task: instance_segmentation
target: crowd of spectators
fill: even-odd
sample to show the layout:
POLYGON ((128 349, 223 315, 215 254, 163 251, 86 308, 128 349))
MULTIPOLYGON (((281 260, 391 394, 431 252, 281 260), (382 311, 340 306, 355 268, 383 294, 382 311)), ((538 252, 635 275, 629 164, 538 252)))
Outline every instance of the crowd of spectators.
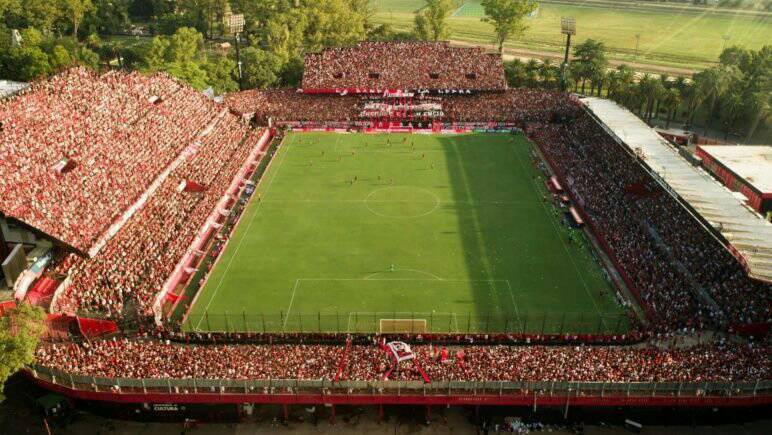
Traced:
POLYGON ((639 163, 633 153, 619 145, 587 114, 578 110, 574 118, 564 123, 528 125, 526 132, 541 148, 564 179, 567 185, 601 234, 622 268, 654 315, 654 326, 661 329, 700 328, 737 324, 772 321, 772 286, 753 280, 746 275, 737 262, 713 236, 690 216, 684 207, 652 180, 639 163))
POLYGON ((252 130, 238 118, 223 110, 185 152, 187 157, 167 177, 139 211, 135 213, 94 258, 83 258, 70 254, 56 263, 55 272, 70 277, 63 295, 56 300, 55 312, 86 312, 105 317, 116 318, 120 317, 127 302, 131 299, 141 315, 150 315, 154 298, 185 254, 202 226, 213 211, 257 142, 262 131, 252 130), (182 182, 193 182, 205 188, 203 192, 191 192, 179 188, 182 182))
POLYGON ((399 89, 416 90, 420 89, 467 90, 502 90, 506 88, 502 58, 497 54, 490 54, 480 47, 463 48, 450 46, 447 42, 360 42, 357 46, 326 49, 319 53, 306 55, 302 83, 304 89, 328 90, 335 89, 399 89))
POLYGON ((239 114, 249 114, 254 113, 256 121, 261 124, 265 124, 270 117, 275 121, 297 121, 301 122, 310 121, 317 122, 354 120, 358 112, 359 98, 354 95, 335 96, 314 94, 305 94, 292 89, 276 89, 260 90, 254 89, 226 95, 225 102, 233 111, 239 114))
POLYGON ((83 252, 87 251, 122 213, 141 196, 148 186, 177 156, 220 109, 198 92, 163 74, 148 76, 115 72, 99 75, 84 68, 73 68, 49 79, 33 83, 31 87, 14 97, 0 103, 0 212, 41 230, 83 252))
POLYGON ((453 346, 413 345, 412 349, 416 359, 400 362, 396 368, 390 354, 377 345, 313 344, 277 345, 232 344, 190 345, 154 339, 130 339, 125 338, 78 343, 44 343, 36 351, 37 364, 80 375, 127 378, 267 379, 336 379, 340 370, 339 380, 383 380, 388 373, 390 379, 421 380, 418 364, 424 369, 432 381, 462 380, 517 381, 656 382, 753 381, 770 378, 772 371, 771 349, 766 344, 717 344, 684 348, 569 346, 453 346))
POLYGON ((60 251, 50 269, 55 278, 66 279, 64 292, 55 300, 54 312, 85 313, 112 318, 119 318, 127 302, 133 301, 140 314, 150 314, 152 302, 190 246, 197 233, 220 201, 262 134, 260 129, 252 129, 238 117, 194 90, 164 75, 144 76, 134 73, 112 72, 101 76, 77 67, 47 80, 33 84, 29 91, 0 104, 0 210, 83 250, 96 241, 113 221, 142 196, 148 198, 119 228, 92 257, 60 251), (76 162, 60 174, 51 169, 62 157, 76 162), (199 192, 180 189, 187 181, 202 187, 199 192))
MULTIPOLYGON (((418 108, 425 103, 431 104, 438 116, 431 117, 446 123, 467 122, 488 122, 493 121, 515 123, 546 122, 575 108, 577 104, 574 100, 560 93, 521 88, 489 93, 420 96, 397 99, 386 97, 379 100, 385 104, 395 104, 406 101, 418 108)), ((265 124, 269 117, 278 122, 314 122, 319 123, 341 121, 367 121, 373 119, 365 115, 367 105, 379 101, 376 95, 330 95, 308 94, 289 89, 274 89, 272 90, 250 90, 232 94, 226 96, 226 104, 237 114, 254 114, 258 123, 265 124)), ((406 117, 401 114, 393 120, 402 120, 406 117)), ((381 116, 375 120, 382 120, 381 116)))

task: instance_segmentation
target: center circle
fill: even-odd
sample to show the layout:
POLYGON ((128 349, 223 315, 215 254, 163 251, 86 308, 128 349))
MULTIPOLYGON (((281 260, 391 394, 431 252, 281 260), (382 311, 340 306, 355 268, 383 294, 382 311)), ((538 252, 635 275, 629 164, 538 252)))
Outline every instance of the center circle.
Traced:
POLYGON ((390 186, 373 190, 365 199, 365 205, 369 211, 378 216, 390 218, 413 218, 425 216, 435 211, 440 206, 440 200, 435 193, 427 189, 413 186, 390 186))

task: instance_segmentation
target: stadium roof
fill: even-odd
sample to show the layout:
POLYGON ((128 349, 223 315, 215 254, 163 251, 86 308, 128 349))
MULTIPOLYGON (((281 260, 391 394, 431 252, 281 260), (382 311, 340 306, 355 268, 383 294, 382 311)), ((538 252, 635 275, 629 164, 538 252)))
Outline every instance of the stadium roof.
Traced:
POLYGON ((703 170, 692 165, 680 155, 676 149, 669 144, 639 118, 626 109, 609 100, 591 97, 582 99, 587 108, 604 124, 604 128, 638 155, 659 177, 665 187, 679 196, 695 210, 718 232, 726 239, 734 250, 742 256, 749 276, 772 283, 772 225, 757 214, 732 192, 719 183, 703 170))
POLYGON ((24 82, 18 82, 6 80, 0 80, 0 99, 9 97, 29 87, 29 84, 24 82))
POLYGON ((732 146, 714 145, 710 146, 700 145, 700 148, 709 154, 725 167, 737 176, 741 178, 758 191, 762 193, 772 193, 772 146, 732 146))

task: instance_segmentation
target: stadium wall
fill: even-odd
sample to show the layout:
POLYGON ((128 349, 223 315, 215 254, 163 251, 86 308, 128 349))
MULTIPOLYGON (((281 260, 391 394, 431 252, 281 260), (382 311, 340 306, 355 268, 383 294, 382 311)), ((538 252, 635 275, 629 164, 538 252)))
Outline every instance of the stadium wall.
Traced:
POLYGON ((40 367, 27 369, 24 373, 40 387, 78 400, 118 403, 211 404, 241 404, 245 403, 295 405, 427 405, 542 406, 562 407, 575 406, 598 407, 742 407, 772 405, 772 382, 737 383, 614 383, 548 382, 438 382, 427 384, 419 381, 335 382, 327 380, 304 381, 296 380, 268 380, 258 381, 230 380, 112 379, 87 377, 58 373, 40 367))

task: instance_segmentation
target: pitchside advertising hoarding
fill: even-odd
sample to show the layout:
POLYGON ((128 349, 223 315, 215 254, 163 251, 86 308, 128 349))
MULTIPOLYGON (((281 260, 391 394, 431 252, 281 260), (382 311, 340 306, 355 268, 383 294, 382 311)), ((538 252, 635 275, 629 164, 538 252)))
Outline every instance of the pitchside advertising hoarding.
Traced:
POLYGON ((392 97, 396 98, 420 96, 425 95, 471 95, 477 90, 467 89, 420 89, 416 90, 398 89, 366 88, 339 88, 317 89, 299 89, 298 92, 306 94, 335 94, 339 95, 360 94, 380 95, 384 97, 392 97))

